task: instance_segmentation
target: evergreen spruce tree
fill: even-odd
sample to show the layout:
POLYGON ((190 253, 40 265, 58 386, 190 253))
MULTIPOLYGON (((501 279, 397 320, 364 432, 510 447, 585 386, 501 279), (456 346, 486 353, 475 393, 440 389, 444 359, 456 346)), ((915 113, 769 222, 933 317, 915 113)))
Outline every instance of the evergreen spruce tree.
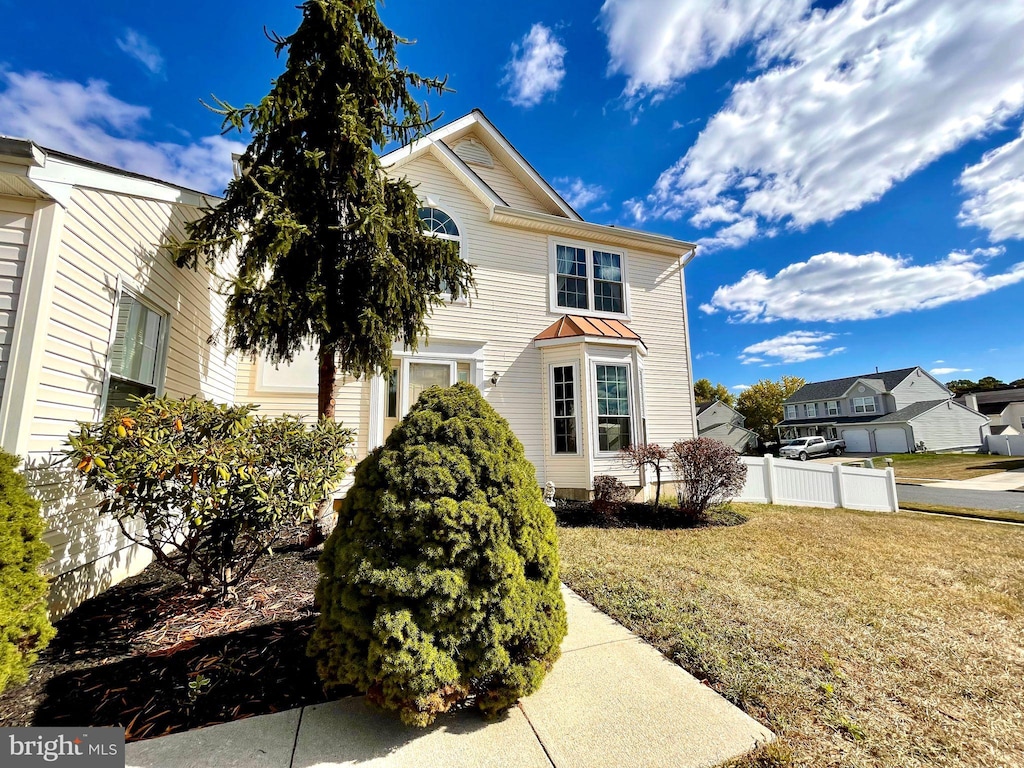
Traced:
POLYGON ((337 374, 370 375, 390 367, 393 341, 400 340, 412 348, 427 331, 426 319, 432 306, 442 302, 442 289, 457 298, 466 294, 472 285, 470 266, 461 260, 453 243, 423 234, 415 191, 408 181, 389 179, 382 171, 376 151, 394 140, 404 144, 431 125, 412 93, 417 89, 441 94, 446 89, 444 80, 425 78, 399 67, 396 52, 403 40, 381 23, 374 0, 308 0, 301 5, 302 22, 290 37, 270 36, 278 55, 287 51, 286 68, 260 103, 239 108, 217 100, 226 131, 248 129, 253 138, 242 158, 243 175, 229 183, 224 201, 187 227, 186 239, 169 243, 179 267, 213 267, 233 255, 238 261, 229 289, 227 313, 230 346, 238 350, 266 355, 274 362, 291 361, 296 353, 312 345, 319 353, 318 412, 321 417, 334 417, 333 391, 337 374))

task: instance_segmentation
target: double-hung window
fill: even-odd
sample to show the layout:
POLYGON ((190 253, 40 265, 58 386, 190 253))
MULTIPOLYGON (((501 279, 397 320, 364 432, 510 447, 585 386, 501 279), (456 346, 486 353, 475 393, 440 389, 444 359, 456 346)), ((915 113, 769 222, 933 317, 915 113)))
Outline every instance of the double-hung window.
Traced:
POLYGON ((786 405, 785 408, 785 419, 795 419, 797 415, 797 405, 786 405))
POLYGON ((156 394, 161 387, 168 335, 168 317, 145 304, 139 298, 123 290, 119 298, 114 338, 110 354, 110 371, 106 395, 106 410, 131 406, 130 396, 140 397, 151 394, 156 394))
POLYGON ((596 387, 598 447, 599 451, 608 452, 618 451, 631 445, 631 414, 629 390, 629 367, 625 365, 597 364, 595 368, 595 381, 596 387))
POLYGON ((555 304, 557 308, 594 311, 602 313, 626 314, 625 297, 624 254, 589 247, 557 243, 554 245, 555 275, 555 304))
POLYGON ((853 400, 855 413, 872 413, 876 412, 876 407, 874 397, 858 397, 853 400))
POLYGON ((827 401, 826 406, 827 412, 829 416, 837 416, 840 414, 840 410, 838 401, 827 401))
POLYGON ((817 404, 807 404, 805 407, 806 417, 811 418, 817 417, 817 404))
POLYGON ((552 408, 553 430, 553 454, 578 454, 577 415, 576 366, 571 365, 557 365, 552 367, 552 408))

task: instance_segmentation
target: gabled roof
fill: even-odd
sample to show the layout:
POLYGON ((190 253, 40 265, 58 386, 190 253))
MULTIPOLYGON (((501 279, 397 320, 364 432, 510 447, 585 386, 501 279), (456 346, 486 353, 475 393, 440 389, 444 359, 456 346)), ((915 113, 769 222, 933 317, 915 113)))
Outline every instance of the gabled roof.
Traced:
POLYGON ((707 401, 699 401, 695 404, 696 406, 696 415, 700 415, 709 408, 717 402, 717 400, 709 400, 707 401))
POLYGON ((629 340, 643 343, 640 337, 619 320, 569 315, 564 315, 535 337, 535 342, 560 338, 591 337, 621 340, 629 340))
MULTIPOLYGON (((982 413, 989 415, 1000 414, 1009 403, 1024 402, 1024 387, 1009 387, 996 390, 984 390, 971 393, 975 397, 978 404, 978 410, 982 413)), ((966 404, 966 395, 961 395, 955 398, 956 403, 966 404)))
MULTIPOLYGON (((561 216, 576 221, 584 220, 526 160, 478 108, 470 113, 431 132, 412 142, 381 157, 381 166, 390 169, 398 168, 436 145, 452 154, 451 145, 468 134, 473 133, 481 138, 489 151, 524 184, 528 190, 561 216)), ((460 169, 475 183, 484 187, 493 195, 493 190, 474 172, 464 162, 460 169)))
POLYGON ((953 402, 946 399, 920 401, 888 414, 860 414, 842 417, 824 417, 797 419, 788 419, 780 422, 775 426, 834 425, 894 423, 908 422, 921 415, 943 404, 953 402))
POLYGON ((842 397, 857 380, 872 380, 881 381, 886 392, 891 391, 915 371, 917 366, 908 368, 848 377, 819 382, 808 383, 784 401, 785 403, 810 402, 836 399, 842 397))

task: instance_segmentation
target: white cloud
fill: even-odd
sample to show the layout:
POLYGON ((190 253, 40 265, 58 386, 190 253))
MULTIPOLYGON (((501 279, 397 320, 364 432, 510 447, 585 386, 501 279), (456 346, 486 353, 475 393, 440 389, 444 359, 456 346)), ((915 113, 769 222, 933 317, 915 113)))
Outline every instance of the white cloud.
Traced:
MULTIPOLYGON (((1004 124, 1024 108, 1024 56, 1019 56, 1019 43, 1024 37, 1024 16, 1016 3, 967 3, 957 0, 849 0, 828 11, 818 9, 788 24, 770 25, 757 44, 756 75, 735 85, 724 107, 712 117, 686 155, 661 175, 642 209, 643 215, 708 223, 723 211, 757 223, 738 232, 733 222, 707 239, 706 248, 734 247, 776 225, 800 229, 817 222, 827 222, 882 197, 892 186, 942 156, 1004 124)), ((647 74, 642 82, 654 85, 677 73, 660 78, 647 74)), ((689 9, 690 3, 676 0, 664 6, 689 9)), ((635 27, 629 39, 642 46, 635 27)))
POLYGON ((244 151, 245 145, 217 134, 203 137, 193 143, 147 142, 141 138, 145 122, 150 119, 150 109, 127 103, 110 94, 107 82, 91 80, 84 84, 73 81, 55 79, 43 73, 33 72, 22 74, 0 70, 0 132, 30 139, 40 145, 206 192, 222 193, 232 174, 231 153, 244 151))
POLYGON ((750 388, 750 385, 743 384, 739 384, 731 387, 729 389, 734 391, 741 392, 745 390, 750 388))
POLYGON ((937 364, 936 365, 945 363, 945 361, 940 359, 938 360, 933 361, 933 364, 937 364))
POLYGON ((805 261, 789 265, 771 277, 758 270, 750 270, 737 283, 719 287, 701 309, 707 313, 728 312, 731 320, 742 322, 768 322, 781 319, 817 322, 870 319, 936 307, 981 296, 1003 287, 1024 281, 1024 262, 1015 263, 1006 271, 988 275, 984 273, 986 261, 1003 254, 1003 248, 988 248, 965 252, 955 251, 939 262, 917 266, 907 258, 875 253, 859 255, 832 252, 816 255, 805 261))
POLYGON ((117 39, 116 43, 122 51, 138 61, 153 75, 162 75, 164 67, 164 60, 158 48, 153 45, 148 39, 136 30, 128 28, 122 37, 117 39))
POLYGON ((965 169, 959 179, 959 186, 971 196, 963 203, 958 219, 962 225, 972 225, 988 230, 990 241, 998 242, 1013 238, 1024 239, 1024 125, 1021 135, 1016 139, 985 154, 980 162, 965 169))
POLYGON ((540 23, 535 23, 519 43, 512 45, 512 58, 506 66, 506 73, 501 83, 509 86, 508 99, 516 106, 530 107, 537 106, 547 95, 558 92, 565 74, 564 60, 567 50, 553 34, 552 30, 540 23))
POLYGON ((705 358, 718 357, 721 355, 715 352, 699 352, 694 357, 695 360, 700 360, 705 358))
POLYGON ((809 4, 808 0, 606 0, 600 11, 600 23, 608 39, 609 73, 624 73, 628 78, 625 90, 626 97, 639 97, 669 90, 680 80, 692 73, 709 67, 741 46, 794 22, 802 16, 809 4))
POLYGON ((742 364, 763 363, 769 358, 771 364, 796 363, 838 354, 845 351, 845 347, 826 347, 827 343, 835 338, 837 334, 805 331, 795 331, 763 341, 745 348, 739 357, 742 364))
POLYGON ((938 367, 930 370, 931 375, 941 376, 959 372, 971 372, 973 369, 967 369, 951 367, 938 367))
POLYGON ((561 177, 554 179, 555 187, 560 195, 575 209, 581 210, 596 202, 606 194, 606 190, 602 186, 595 184, 587 184, 580 178, 561 177))

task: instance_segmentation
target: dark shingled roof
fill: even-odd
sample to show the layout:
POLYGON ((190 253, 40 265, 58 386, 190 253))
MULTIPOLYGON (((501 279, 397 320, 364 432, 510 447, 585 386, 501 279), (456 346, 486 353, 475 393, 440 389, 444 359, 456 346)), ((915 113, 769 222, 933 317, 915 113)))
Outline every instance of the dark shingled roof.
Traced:
POLYGON ((826 400, 832 400, 842 397, 858 379, 865 379, 882 380, 884 385, 884 391, 890 391, 909 376, 917 367, 908 368, 876 373, 871 373, 825 381, 808 383, 783 402, 787 403, 810 402, 826 400))
MULTIPOLYGON (((976 396, 978 405, 977 410, 986 415, 996 415, 1001 413, 1008 404, 1015 402, 1024 402, 1024 387, 1010 387, 996 390, 979 391, 972 393, 976 396)), ((955 398, 956 402, 967 405, 966 396, 962 395, 955 398)))
POLYGON ((902 423, 910 420, 948 401, 944 400, 933 400, 916 402, 904 408, 888 414, 865 414, 843 417, 800 419, 784 420, 776 426, 795 426, 825 424, 845 425, 852 424, 902 423))
POLYGON ((696 402, 696 415, 700 415, 702 413, 718 401, 712 400, 707 401, 700 401, 696 402))

